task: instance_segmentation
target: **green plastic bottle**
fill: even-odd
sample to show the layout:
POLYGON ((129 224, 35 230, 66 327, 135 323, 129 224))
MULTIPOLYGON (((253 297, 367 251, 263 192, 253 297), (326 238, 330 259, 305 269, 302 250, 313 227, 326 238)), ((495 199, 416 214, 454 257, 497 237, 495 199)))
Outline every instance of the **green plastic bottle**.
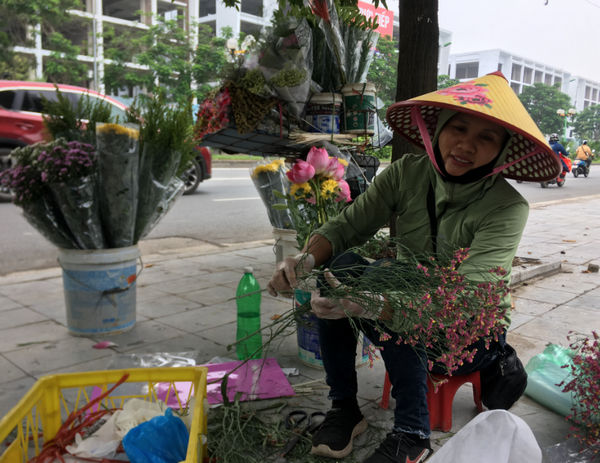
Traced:
POLYGON ((261 358, 262 354, 262 337, 261 333, 257 333, 247 338, 246 337, 259 330, 261 325, 260 316, 260 312, 261 296, 260 287, 254 276, 252 267, 245 267, 244 274, 238 285, 236 293, 237 315, 236 353, 239 360, 245 360, 251 358, 261 358))

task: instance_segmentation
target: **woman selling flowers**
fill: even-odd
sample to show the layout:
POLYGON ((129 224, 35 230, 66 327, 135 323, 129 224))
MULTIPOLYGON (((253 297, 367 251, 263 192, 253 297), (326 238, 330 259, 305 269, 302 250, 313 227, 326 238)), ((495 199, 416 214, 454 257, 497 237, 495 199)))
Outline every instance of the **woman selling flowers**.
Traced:
MULTIPOLYGON (((387 120, 399 134, 426 149, 428 156, 407 154, 376 177, 371 186, 340 214, 315 232, 301 254, 280 263, 268 286, 271 294, 289 294, 301 275, 324 263, 333 273, 324 272, 327 282, 312 294, 311 307, 319 319, 320 343, 332 407, 323 426, 313 437, 313 453, 340 459, 351 452, 353 438, 368 426, 358 407, 355 365, 356 340, 354 328, 358 326, 380 350, 389 375, 396 404, 393 430, 364 463, 423 461, 431 454, 429 417, 426 397, 428 372, 463 374, 486 367, 494 361, 510 322, 508 293, 483 306, 479 314, 470 314, 470 322, 488 312, 497 314, 500 320, 493 321, 495 314, 480 323, 489 323, 488 336, 470 345, 471 354, 449 368, 437 359, 426 358, 435 346, 410 342, 411 334, 385 322, 397 312, 409 315, 433 304, 452 305, 461 294, 457 291, 430 291, 421 298, 421 303, 391 304, 390 300, 398 301, 392 285, 388 293, 371 288, 364 289, 362 300, 348 287, 360 278, 347 279, 334 268, 356 264, 347 254, 335 258, 350 247, 368 240, 395 215, 399 262, 410 262, 415 255, 430 257, 421 259, 418 266, 427 276, 440 255, 455 254, 450 263, 451 281, 477 282, 477 287, 508 286, 512 263, 528 216, 528 203, 504 178, 540 182, 556 177, 561 170, 551 149, 501 73, 493 73, 474 80, 394 104, 388 109, 387 120), (340 288, 349 295, 340 298, 340 288)), ((451 327, 434 319, 423 320, 424 331, 437 333, 449 353, 453 350, 451 327)), ((396 267, 388 263, 378 269, 380 278, 396 267)), ((446 289, 454 284, 442 275, 446 289)))

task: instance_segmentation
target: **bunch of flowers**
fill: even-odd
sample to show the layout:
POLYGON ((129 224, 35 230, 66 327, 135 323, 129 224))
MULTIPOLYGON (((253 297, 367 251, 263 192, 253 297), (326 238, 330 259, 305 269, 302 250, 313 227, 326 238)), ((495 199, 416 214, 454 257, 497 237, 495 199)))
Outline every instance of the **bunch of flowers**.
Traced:
POLYGON ((94 171, 96 159, 95 148, 90 144, 73 141, 68 142, 63 139, 59 139, 60 141, 52 147, 48 147, 41 152, 37 159, 40 164, 41 174, 41 180, 48 183, 65 182, 73 179, 77 179, 89 175, 94 171))
POLYGON ((578 337, 570 344, 570 348, 574 350, 575 354, 572 359, 572 363, 562 366, 571 370, 570 381, 558 384, 563 387, 563 392, 572 392, 574 399, 574 404, 571 414, 566 417, 572 424, 572 435, 594 455, 600 454, 600 335, 593 330, 591 337, 578 337))
POLYGON ((59 108, 63 112, 55 114, 54 123, 46 126, 55 141, 30 145, 10 152, 15 165, 1 174, 0 182, 14 191, 14 202, 21 207, 26 220, 57 247, 68 249, 101 249, 131 246, 148 233, 183 191, 184 183, 175 175, 184 153, 191 151, 191 110, 186 107, 167 109, 161 96, 157 94, 140 108, 141 124, 127 124, 107 123, 93 118, 94 131, 82 133, 80 122, 66 103, 59 108), (69 141, 56 135, 54 131, 57 127, 64 133, 77 138, 69 141), (93 136, 93 145, 81 141, 93 136))
POLYGON ((381 341, 395 340, 397 344, 404 343, 426 352, 428 359, 428 370, 432 370, 434 363, 442 365, 449 375, 465 362, 471 362, 476 352, 468 347, 482 337, 486 340, 486 347, 503 332, 505 312, 500 302, 510 292, 504 278, 506 271, 501 268, 489 269, 489 281, 474 281, 458 271, 459 265, 468 258, 468 248, 459 248, 448 259, 429 257, 425 259, 415 257, 410 262, 387 259, 379 266, 358 266, 349 269, 356 277, 339 278, 343 284, 337 288, 327 288, 327 297, 350 300, 365 308, 367 318, 376 318, 381 341))
POLYGON ((228 115, 231 102, 230 94, 228 89, 224 88, 215 95, 204 100, 200 105, 197 115, 197 120, 195 126, 195 138, 200 140, 208 134, 214 133, 226 127, 229 123, 229 119, 228 115))
POLYGON ((313 231, 341 211, 344 204, 351 201, 349 184, 344 179, 345 169, 348 164, 344 159, 329 156, 328 152, 323 148, 312 147, 307 156, 306 161, 298 159, 286 173, 287 177, 291 183, 289 191, 286 196, 288 209, 290 210, 297 236, 297 241, 300 248, 304 246, 313 231))
POLYGON ((288 181, 284 171, 284 159, 277 159, 267 163, 262 163, 251 169, 250 174, 256 189, 265 205, 271 225, 274 227, 282 229, 289 229, 293 228, 292 218, 287 207, 287 203, 281 192, 286 191, 288 187, 288 181))

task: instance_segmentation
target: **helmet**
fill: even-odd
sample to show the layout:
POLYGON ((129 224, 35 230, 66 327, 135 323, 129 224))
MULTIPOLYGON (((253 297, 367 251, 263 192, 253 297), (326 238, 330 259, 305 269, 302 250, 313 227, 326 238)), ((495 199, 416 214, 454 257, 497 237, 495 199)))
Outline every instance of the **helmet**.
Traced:
POLYGON ((587 140, 583 140, 582 144, 585 145, 587 144, 587 140))
POLYGON ((559 138, 557 134, 556 133, 552 133, 550 136, 549 141, 551 142, 560 140, 559 139, 559 138))

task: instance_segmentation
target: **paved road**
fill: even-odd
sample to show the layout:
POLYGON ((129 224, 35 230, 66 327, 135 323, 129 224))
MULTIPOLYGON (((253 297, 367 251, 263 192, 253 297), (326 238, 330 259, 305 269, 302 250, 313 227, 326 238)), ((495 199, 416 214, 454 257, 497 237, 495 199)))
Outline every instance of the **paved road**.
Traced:
MULTIPOLYGON (((271 229, 265 209, 248 175, 248 168, 214 168, 213 178, 201 184, 198 190, 194 195, 182 197, 146 240, 156 240, 166 238, 172 238, 168 244, 181 247, 204 243, 225 244, 268 239, 272 238, 271 229)), ((0 246, 1 260, 0 275, 17 271, 48 267, 56 265, 56 249, 23 219, 19 208, 9 203, 0 203, 0 235, 2 239, 0 246)), ((537 183, 522 183, 510 182, 532 203, 550 201, 596 193, 600 193, 600 166, 596 165, 588 178, 574 178, 569 173, 565 187, 561 188, 553 186, 543 190, 537 183)))

